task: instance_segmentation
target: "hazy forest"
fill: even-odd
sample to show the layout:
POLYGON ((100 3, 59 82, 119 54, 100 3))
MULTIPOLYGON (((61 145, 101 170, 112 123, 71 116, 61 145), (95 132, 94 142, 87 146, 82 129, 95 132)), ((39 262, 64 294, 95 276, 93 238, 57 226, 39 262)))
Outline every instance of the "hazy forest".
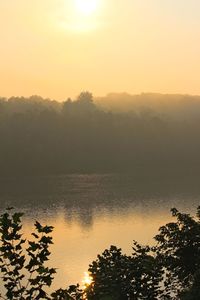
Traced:
POLYGON ((133 96, 126 94, 111 94, 105 97, 93 99, 92 93, 83 92, 74 100, 68 99, 63 102, 59 102, 37 96, 26 98, 22 97, 0 98, 0 137, 1 141, 0 156, 0 175, 27 174, 55 174, 79 172, 121 172, 126 171, 142 173, 148 172, 161 174, 187 172, 197 173, 200 161, 200 142, 199 138, 200 122, 200 96, 148 94, 133 96))

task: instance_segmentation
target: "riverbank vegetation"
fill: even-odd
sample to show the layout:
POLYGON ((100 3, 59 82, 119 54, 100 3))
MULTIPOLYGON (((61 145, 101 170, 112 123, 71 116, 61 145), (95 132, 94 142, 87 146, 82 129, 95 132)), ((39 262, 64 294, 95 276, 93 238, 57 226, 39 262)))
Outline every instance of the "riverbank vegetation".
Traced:
POLYGON ((72 299, 81 300, 85 299, 92 300, 136 300, 145 299, 152 300, 156 299, 191 300, 200 300, 200 206, 197 210, 196 218, 180 212, 176 209, 172 209, 172 214, 175 220, 161 227, 158 233, 155 237, 156 244, 153 246, 143 246, 134 241, 131 255, 122 254, 122 250, 114 246, 107 249, 90 264, 88 271, 91 280, 82 287, 78 285, 72 285, 68 288, 60 289, 52 293, 48 292, 57 270, 46 265, 50 255, 49 246, 53 243, 51 235, 53 228, 52 226, 42 226, 39 222, 35 221, 35 230, 32 234, 32 240, 26 240, 23 235, 22 218, 23 214, 14 212, 10 207, 0 218, 0 264, 1 276, 5 291, 5 295, 1 295, 0 299, 20 300, 35 300, 44 299, 59 300, 72 299))
POLYGON ((195 176, 199 171, 200 155, 200 142, 199 138, 200 122, 200 102, 199 97, 171 95, 144 94, 139 96, 111 95, 103 99, 94 99, 91 93, 83 92, 74 100, 68 99, 62 103, 35 96, 29 98, 19 97, 13 97, 8 99, 0 98, 0 138, 1 142, 0 153, 0 176, 41 175, 73 173, 79 173, 133 172, 137 174, 164 175, 171 174, 195 176), (115 107, 119 102, 127 108, 115 107))

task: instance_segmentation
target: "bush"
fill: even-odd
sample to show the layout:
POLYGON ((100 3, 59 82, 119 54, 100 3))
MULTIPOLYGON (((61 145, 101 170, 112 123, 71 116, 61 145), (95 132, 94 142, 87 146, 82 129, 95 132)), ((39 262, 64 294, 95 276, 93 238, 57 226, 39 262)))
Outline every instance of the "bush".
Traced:
POLYGON ((86 291, 87 296, 89 300, 98 299, 98 300, 107 299, 119 300, 134 299, 156 299, 161 293, 159 284, 162 279, 163 272, 161 267, 155 257, 149 252, 151 251, 150 247, 142 247, 136 242, 134 242, 133 253, 132 257, 121 254, 121 249, 116 248, 115 246, 111 246, 110 250, 105 250, 102 255, 98 255, 98 259, 90 265, 89 270, 93 281, 86 291))
POLYGON ((42 226, 39 222, 35 221, 35 230, 32 234, 33 240, 24 240, 22 232, 22 213, 12 213, 12 208, 9 208, 4 214, 0 216, 0 269, 5 289, 5 296, 0 295, 0 299, 17 300, 37 300, 41 299, 56 300, 144 300, 168 299, 193 300, 200 300, 200 207, 197 211, 197 218, 192 217, 188 214, 183 214, 175 209, 172 210, 172 215, 176 218, 175 222, 169 223, 159 229, 159 233, 155 238, 157 244, 155 247, 143 246, 134 241, 132 255, 128 256, 122 253, 122 250, 112 245, 109 250, 105 250, 102 254, 97 256, 97 259, 90 264, 89 271, 92 281, 90 285, 86 286, 84 290, 78 285, 72 285, 68 288, 58 290, 49 295, 48 290, 52 283, 57 269, 48 267, 47 268, 46 263, 50 255, 49 246, 53 243, 51 235, 53 228, 52 226, 42 226))
MULTIPOLYGON (((166 271, 166 275, 165 288, 168 294, 173 293, 177 294, 179 298, 183 293, 188 292, 192 287, 194 290, 194 286, 200 290, 200 281, 196 279, 199 278, 200 260, 200 206, 197 210, 197 219, 187 214, 180 213, 176 208, 172 209, 172 214, 176 219, 176 221, 167 224, 159 229, 159 234, 155 238, 158 243, 157 248, 157 254, 162 264, 166 271)), ((196 299, 195 297, 190 299, 196 299)))

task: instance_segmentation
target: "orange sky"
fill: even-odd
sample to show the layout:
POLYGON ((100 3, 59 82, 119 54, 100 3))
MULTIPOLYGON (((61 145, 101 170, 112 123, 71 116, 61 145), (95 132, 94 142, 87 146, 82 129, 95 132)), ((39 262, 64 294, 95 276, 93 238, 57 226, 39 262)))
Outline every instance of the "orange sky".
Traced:
MULTIPOLYGON (((38 94, 42 96, 63 100, 69 96, 73 97, 83 90, 89 90, 96 95, 103 95, 109 92, 120 92, 125 91, 130 93, 151 92, 200 94, 200 4, 200 0, 124 0, 97 0, 97 9, 85 15, 76 7, 76 0, 0 0, 0 67, 1 96, 24 95, 38 94)), ((88 0, 82 0, 84 6, 88 0)))

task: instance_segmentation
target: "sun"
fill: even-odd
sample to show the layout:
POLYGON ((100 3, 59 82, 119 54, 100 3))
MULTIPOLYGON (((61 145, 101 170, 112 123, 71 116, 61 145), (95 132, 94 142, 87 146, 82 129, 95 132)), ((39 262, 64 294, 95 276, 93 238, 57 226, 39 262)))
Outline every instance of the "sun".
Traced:
POLYGON ((86 16, 92 15, 98 8, 99 3, 98 2, 100 1, 96 0, 75 0, 75 5, 78 12, 83 15, 86 16))
POLYGON ((71 0, 65 1, 67 0, 62 0, 64 4, 64 8, 62 14, 62 20, 60 21, 60 25, 63 29, 68 31, 71 33, 79 33, 77 34, 83 33, 83 34, 92 32, 102 27, 103 22, 102 21, 103 12, 104 8, 104 0, 71 0))

